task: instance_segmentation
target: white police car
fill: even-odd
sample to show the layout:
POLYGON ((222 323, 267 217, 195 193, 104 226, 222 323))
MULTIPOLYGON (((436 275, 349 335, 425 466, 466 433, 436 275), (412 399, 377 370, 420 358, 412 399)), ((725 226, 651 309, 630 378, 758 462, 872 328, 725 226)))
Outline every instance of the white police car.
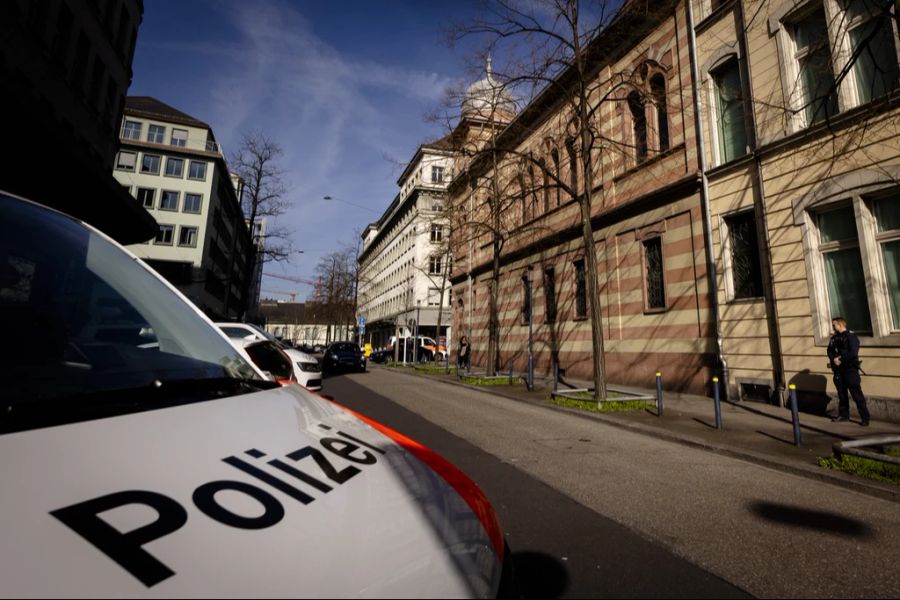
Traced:
POLYGON ((0 192, 0 321, 6 334, 0 373, 0 589, 7 597, 96 596, 490 597, 499 594, 506 571, 503 536, 490 504, 475 484, 443 459, 401 435, 295 385, 283 387, 265 379, 189 301, 135 257, 102 234, 62 214, 0 192))

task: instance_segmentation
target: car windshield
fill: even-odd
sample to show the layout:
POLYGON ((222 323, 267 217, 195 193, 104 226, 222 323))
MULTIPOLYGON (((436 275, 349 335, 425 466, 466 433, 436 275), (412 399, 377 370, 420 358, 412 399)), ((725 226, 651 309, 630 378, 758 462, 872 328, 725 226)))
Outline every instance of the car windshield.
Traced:
POLYGON ((337 343, 332 346, 332 352, 359 352, 361 351, 357 345, 352 343, 346 342, 348 343, 337 343))
MULTIPOLYGON (((10 419, 13 414, 47 402, 77 413, 79 402, 95 407, 97 397, 135 398, 141 394, 114 394, 122 390, 156 389, 151 399, 172 402, 169 390, 182 396, 196 393, 199 381, 209 380, 201 396, 207 398, 213 382, 233 382, 214 390, 217 397, 253 390, 253 386, 234 386, 233 381, 260 382, 259 375, 215 329, 145 265, 99 234, 64 215, 0 193, 0 322, 5 333, 0 371, 0 419, 10 419), (180 388, 173 382, 189 382, 191 391, 180 388)), ((138 410, 154 408, 150 400, 138 410)))

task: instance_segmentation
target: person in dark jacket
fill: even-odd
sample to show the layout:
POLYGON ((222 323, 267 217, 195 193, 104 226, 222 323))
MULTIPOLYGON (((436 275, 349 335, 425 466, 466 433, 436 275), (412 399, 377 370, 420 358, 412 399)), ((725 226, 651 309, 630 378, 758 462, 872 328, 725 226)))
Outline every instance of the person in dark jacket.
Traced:
POLYGON ((860 416, 862 426, 868 426, 870 422, 870 416, 867 406, 867 401, 861 387, 859 351, 860 343, 857 335, 848 329, 846 320, 841 317, 834 317, 832 323, 834 332, 829 342, 827 350, 829 361, 829 366, 833 372, 833 379, 837 390, 839 402, 838 415, 833 421, 849 421, 849 395, 853 398, 860 416))
POLYGON ((469 367, 470 362, 470 347, 467 336, 461 336, 459 344, 459 348, 457 354, 457 364, 460 369, 469 367))

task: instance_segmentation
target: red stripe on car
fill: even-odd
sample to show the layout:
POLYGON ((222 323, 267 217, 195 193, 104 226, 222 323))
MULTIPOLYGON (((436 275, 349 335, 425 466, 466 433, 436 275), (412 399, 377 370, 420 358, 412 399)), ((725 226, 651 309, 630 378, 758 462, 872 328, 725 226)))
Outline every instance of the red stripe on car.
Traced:
POLYGON ((378 422, 332 400, 333 403, 385 435, 423 462, 444 479, 466 502, 478 518, 488 535, 501 562, 504 557, 503 535, 493 507, 481 489, 457 467, 435 452, 416 441, 378 422))

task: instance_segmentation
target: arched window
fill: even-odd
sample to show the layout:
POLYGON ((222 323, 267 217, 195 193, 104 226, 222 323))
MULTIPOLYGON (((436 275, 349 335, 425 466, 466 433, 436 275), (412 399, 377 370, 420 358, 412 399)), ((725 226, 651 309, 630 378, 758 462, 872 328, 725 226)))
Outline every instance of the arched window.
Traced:
POLYGON ((578 165, 575 148, 575 140, 569 137, 566 141, 566 148, 568 156, 570 173, 570 186, 574 195, 578 195, 578 165))
POLYGON ((527 197, 528 195, 526 187, 525 178, 522 171, 520 170, 517 176, 517 180, 519 188, 520 195, 521 215, 523 224, 528 221, 527 206, 527 197))
MULTIPOLYGON (((561 175, 560 168, 560 159, 558 150, 554 147, 551 151, 551 159, 553 163, 553 173, 557 180, 559 180, 561 175)), ((561 193, 560 186, 557 181, 554 181, 555 199, 557 208, 561 203, 561 199, 560 197, 561 193)))
POLYGON ((647 140, 647 124, 644 104, 640 95, 637 91, 630 93, 627 99, 632 118, 633 141, 635 149, 635 159, 637 164, 643 163, 647 158, 648 147, 647 140))
POLYGON ((650 82, 651 92, 656 110, 659 151, 663 152, 669 149, 670 142, 669 137, 668 119, 666 101, 666 93, 665 80, 663 74, 657 73, 651 78, 650 82))
POLYGON ((548 212, 550 208, 550 179, 547 170, 548 168, 545 160, 542 158, 539 163, 542 176, 542 188, 543 210, 544 213, 548 212))

